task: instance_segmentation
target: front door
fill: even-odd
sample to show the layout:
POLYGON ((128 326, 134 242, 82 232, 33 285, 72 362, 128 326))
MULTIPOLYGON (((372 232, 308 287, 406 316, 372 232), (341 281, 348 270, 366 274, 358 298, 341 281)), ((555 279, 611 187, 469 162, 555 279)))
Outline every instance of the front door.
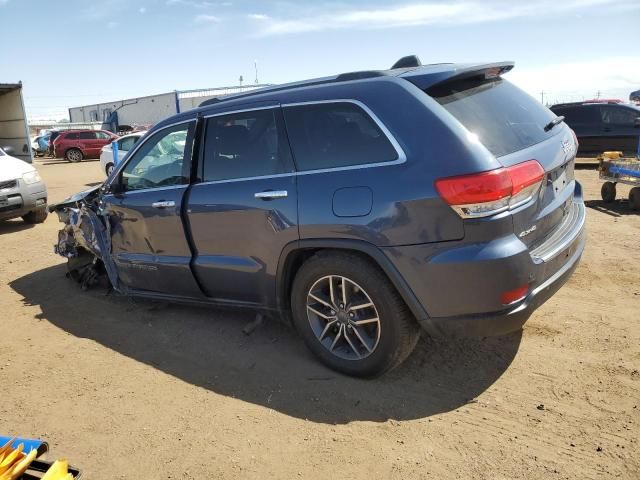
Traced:
POLYGON ((640 130, 636 124, 636 120, 640 114, 640 110, 636 110, 625 106, 616 105, 601 106, 601 112, 603 124, 603 134, 606 138, 607 150, 621 151, 626 155, 630 156, 634 154, 638 151, 638 145, 640 130))
POLYGON ((188 219, 197 256, 193 260, 193 269, 208 297, 229 302, 270 306, 275 296, 276 273, 279 257, 285 245, 298 239, 296 179, 290 151, 284 130, 280 107, 275 106, 238 113, 222 114, 207 119, 203 131, 201 173, 202 182, 193 185, 189 194, 188 219))
POLYGON ((112 253, 121 283, 131 289, 189 297, 201 297, 201 292, 190 270, 191 250, 186 236, 181 214, 185 195, 190 181, 191 156, 196 120, 182 123, 160 130, 145 141, 131 156, 113 181, 122 182, 124 193, 106 195, 104 201, 111 227, 112 253))

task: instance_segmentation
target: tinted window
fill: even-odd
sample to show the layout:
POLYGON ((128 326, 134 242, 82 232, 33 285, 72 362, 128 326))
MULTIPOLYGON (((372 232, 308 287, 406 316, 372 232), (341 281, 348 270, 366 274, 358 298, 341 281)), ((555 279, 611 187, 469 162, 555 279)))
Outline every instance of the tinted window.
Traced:
POLYGON ((608 124, 612 124, 622 126, 634 126, 635 120, 636 118, 640 117, 640 110, 634 110, 630 108, 604 106, 600 108, 603 123, 608 124))
POLYGON ((204 181, 214 181, 270 175, 290 172, 293 170, 289 148, 280 123, 273 108, 214 117, 209 119, 206 126, 203 177, 204 181))
POLYGON ((545 133, 544 128, 556 115, 535 99, 504 79, 482 81, 476 80, 465 80, 449 83, 429 89, 428 93, 472 133, 476 134, 481 142, 496 156, 505 155, 523 149, 540 142, 558 133, 561 129, 557 128, 545 133))
POLYGON ((79 132, 79 139, 87 140, 88 139, 94 139, 96 138, 96 134, 93 132, 79 132))
POLYGON ((127 137, 122 139, 118 141, 118 146, 119 150, 124 151, 130 151, 137 142, 138 141, 140 137, 135 136, 133 137, 127 137))
MULTIPOLYGON (((75 140, 79 139, 79 134, 77 133, 70 133, 63 135, 64 136, 62 137, 68 140, 75 140)), ((53 135, 52 138, 54 138, 53 135)))
POLYGON ((109 136, 107 133, 99 131, 96 131, 95 134, 98 139, 100 139, 105 140, 110 138, 110 134, 109 136))
POLYGON ((193 134, 193 123, 177 125, 160 131, 155 134, 147 141, 142 146, 127 163, 122 172, 122 180, 127 186, 127 191, 145 189, 184 184, 188 182, 190 165, 189 158, 191 150, 191 141, 193 134))
POLYGON ((298 170, 302 171, 377 163, 398 160, 398 153, 389 140, 372 118, 360 107, 352 103, 337 103, 312 104, 284 108, 284 113, 292 149, 298 170))

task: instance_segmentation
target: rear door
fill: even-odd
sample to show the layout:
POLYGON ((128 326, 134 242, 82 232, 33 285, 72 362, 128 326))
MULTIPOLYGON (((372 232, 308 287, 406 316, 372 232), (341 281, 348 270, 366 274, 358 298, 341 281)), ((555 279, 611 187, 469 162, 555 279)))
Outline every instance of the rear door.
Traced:
POLYGON ((192 264, 194 272, 208 297, 241 304, 255 304, 271 306, 275 295, 275 282, 278 259, 285 245, 298 239, 298 223, 296 181, 291 154, 284 130, 281 111, 278 104, 234 113, 224 113, 206 118, 202 134, 202 150, 199 176, 202 181, 192 186, 189 196, 187 215, 196 254, 192 264))
POLYGON ((133 152, 113 181, 118 181, 126 185, 123 194, 109 194, 104 197, 104 209, 110 221, 112 238, 112 253, 121 282, 128 288, 187 297, 203 296, 189 268, 192 256, 181 214, 185 195, 190 181, 191 156, 195 127, 195 119, 161 129, 151 136, 133 152))
POLYGON ((96 133, 92 131, 80 131, 79 134, 79 141, 80 147, 85 157, 92 157, 96 155, 99 151, 96 133))

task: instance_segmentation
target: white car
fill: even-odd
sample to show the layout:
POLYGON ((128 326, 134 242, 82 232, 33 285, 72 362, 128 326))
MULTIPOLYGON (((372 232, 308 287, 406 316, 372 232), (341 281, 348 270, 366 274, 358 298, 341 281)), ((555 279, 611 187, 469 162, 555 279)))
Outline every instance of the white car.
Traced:
MULTIPOLYGON (((131 150, 138 141, 146 132, 135 132, 121 137, 117 140, 118 148, 118 162, 121 162, 126 154, 131 150)), ((102 148, 100 156, 100 162, 101 170, 108 176, 110 175, 115 165, 113 154, 112 144, 108 144, 102 148)))
POLYGON ((47 218, 47 190, 36 169, 30 164, 9 155, 0 148, 0 221, 20 217, 27 223, 41 223, 47 218))

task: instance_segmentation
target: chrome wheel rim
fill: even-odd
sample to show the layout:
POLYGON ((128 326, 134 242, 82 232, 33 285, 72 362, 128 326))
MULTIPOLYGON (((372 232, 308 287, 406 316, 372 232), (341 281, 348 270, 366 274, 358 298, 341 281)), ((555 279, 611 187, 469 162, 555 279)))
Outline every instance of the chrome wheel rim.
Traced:
POLYGON ((307 295, 306 306, 308 321, 318 341, 333 355, 346 360, 361 360, 371 355, 378 346, 381 332, 381 326, 378 312, 375 305, 366 291, 355 282, 343 276, 334 275, 322 277, 313 284, 307 295))
POLYGON ((70 160, 75 161, 79 161, 81 157, 79 152, 75 150, 73 150, 68 153, 68 155, 70 160))

